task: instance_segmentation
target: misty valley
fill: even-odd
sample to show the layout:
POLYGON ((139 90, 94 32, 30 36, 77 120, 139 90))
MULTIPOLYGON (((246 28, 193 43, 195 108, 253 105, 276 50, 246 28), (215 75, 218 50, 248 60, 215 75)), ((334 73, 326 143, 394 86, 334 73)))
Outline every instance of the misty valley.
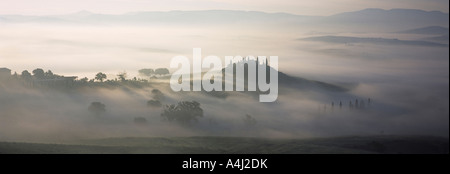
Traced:
POLYGON ((118 15, 88 13, 46 16, 0 15, 0 153, 239 153, 448 153, 449 115, 449 64, 448 13, 401 9, 388 10, 366 9, 329 16, 304 16, 292 14, 218 10, 205 11, 141 12, 118 15), (188 62, 187 70, 171 64, 172 57, 185 56, 181 62, 188 62), (201 48, 202 62, 195 62, 192 48, 201 48), (205 58, 217 54, 218 65, 205 58), (239 57, 232 63, 227 62, 227 54, 239 57), (260 102, 262 97, 272 97, 271 102, 260 102), (262 61, 258 55, 268 56, 267 61, 262 61), (278 56, 277 62, 270 60, 269 56, 278 56))

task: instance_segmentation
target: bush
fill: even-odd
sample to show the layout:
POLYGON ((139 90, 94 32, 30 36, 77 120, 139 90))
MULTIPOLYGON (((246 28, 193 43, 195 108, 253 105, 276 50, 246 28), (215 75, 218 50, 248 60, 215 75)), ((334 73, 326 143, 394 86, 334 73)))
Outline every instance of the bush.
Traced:
POLYGON ((153 99, 161 101, 163 101, 165 98, 164 94, 159 90, 158 89, 154 89, 151 91, 153 98, 153 99))
POLYGON ((154 70, 152 69, 141 69, 138 71, 140 75, 147 76, 151 76, 154 72, 154 70))
POLYGON ((88 111, 95 115, 99 116, 100 115, 104 114, 106 111, 106 106, 100 102, 92 102, 88 109, 88 111))
POLYGON ((192 122, 193 121, 198 121, 197 118, 199 117, 203 117, 203 110, 200 106, 200 103, 199 103, 195 101, 190 102, 188 101, 181 101, 183 102, 179 102, 177 105, 171 104, 173 105, 165 105, 164 109, 161 115, 163 118, 171 122, 177 122, 183 124, 188 124, 192 122))

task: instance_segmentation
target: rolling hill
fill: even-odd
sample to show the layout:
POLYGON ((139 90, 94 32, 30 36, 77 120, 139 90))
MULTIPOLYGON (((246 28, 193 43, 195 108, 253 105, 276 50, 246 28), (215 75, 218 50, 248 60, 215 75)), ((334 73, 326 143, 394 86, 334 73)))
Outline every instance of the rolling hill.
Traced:
POLYGON ((138 153, 155 154, 336 154, 351 154, 355 153, 360 154, 364 153, 374 154, 374 153, 397 154, 449 154, 449 142, 448 138, 431 137, 423 136, 355 136, 353 137, 321 138, 307 139, 276 139, 233 137, 202 137, 168 138, 114 138, 87 140, 81 140, 76 142, 61 144, 27 143, 11 142, 0 142, 0 154, 6 153, 11 154, 119 154, 134 154, 138 153))
POLYGON ((347 44, 354 43, 367 43, 371 44, 392 45, 400 45, 419 46, 440 47, 444 47, 449 45, 438 43, 425 41, 413 40, 401 40, 397 39, 377 38, 353 37, 343 36, 320 36, 318 37, 311 37, 299 39, 297 40, 308 41, 326 42, 329 43, 347 44))
POLYGON ((427 27, 412 29, 398 32, 400 33, 415 34, 432 35, 448 35, 449 33, 449 28, 447 28, 439 26, 431 26, 427 27))

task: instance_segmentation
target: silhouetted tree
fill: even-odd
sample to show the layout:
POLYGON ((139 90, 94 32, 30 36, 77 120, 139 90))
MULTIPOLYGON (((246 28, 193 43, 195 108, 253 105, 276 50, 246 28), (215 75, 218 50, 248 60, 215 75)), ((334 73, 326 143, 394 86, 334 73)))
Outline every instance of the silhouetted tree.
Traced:
POLYGON ((203 110, 200 106, 200 103, 199 103, 195 101, 190 102, 188 101, 181 101, 183 102, 179 102, 177 105, 171 104, 173 105, 165 105, 165 106, 161 115, 163 118, 171 122, 175 121, 176 122, 183 124, 188 124, 192 122, 190 121, 198 121, 197 118, 199 117, 203 117, 203 110))
POLYGON ((47 70, 49 71, 45 72, 44 77, 47 79, 53 79, 55 75, 54 74, 51 70, 47 70))
POLYGON ((151 91, 153 98, 153 99, 161 101, 163 101, 165 98, 164 94, 159 90, 158 89, 154 89, 151 91))
POLYGON ((156 100, 150 100, 147 102, 147 106, 154 107, 161 107, 162 105, 162 103, 160 101, 156 100))
POLYGON ((80 79, 80 82, 85 83, 87 83, 89 79, 87 77, 83 77, 85 78, 80 79))
POLYGON ((19 77, 18 73, 16 72, 14 72, 13 76, 12 74, 13 79, 18 79, 19 77))
POLYGON ((142 69, 138 70, 139 74, 145 76, 151 76, 154 72, 154 70, 152 69, 142 69))
POLYGON ((45 75, 44 70, 39 68, 36 69, 32 71, 32 72, 35 78, 38 79, 44 79, 45 75))
POLYGON ((32 77, 32 75, 26 70, 24 70, 21 74, 21 78, 26 80, 30 80, 32 77))
POLYGON ((107 75, 103 73, 100 72, 96 74, 95 79, 101 82, 103 82, 103 80, 107 78, 107 75))
POLYGON ((160 75, 164 75, 169 74, 169 70, 166 68, 159 68, 155 70, 155 74, 160 75))
POLYGON ((118 77, 120 81, 125 82, 127 77, 127 73, 125 72, 121 72, 123 73, 120 73, 116 76, 118 77))
POLYGON ((106 107, 103 103, 99 102, 92 102, 88 109, 88 111, 95 115, 99 116, 100 115, 104 114, 106 111, 106 107))

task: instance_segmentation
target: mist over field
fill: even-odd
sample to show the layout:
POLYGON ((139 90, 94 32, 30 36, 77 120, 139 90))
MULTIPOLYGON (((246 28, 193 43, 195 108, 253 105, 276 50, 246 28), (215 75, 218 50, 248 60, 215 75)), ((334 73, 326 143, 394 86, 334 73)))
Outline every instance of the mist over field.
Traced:
MULTIPOLYGON (((393 10, 367 9, 360 11, 344 13, 328 16, 306 16, 278 13, 234 11, 188 11, 133 13, 118 15, 103 15, 85 11, 69 15, 33 16, 0 15, 0 68, 6 67, 19 75, 0 79, 0 141, 60 143, 78 140, 127 137, 181 137, 204 136, 249 137, 282 139, 355 136, 406 135, 434 136, 449 138, 449 70, 448 13, 401 9, 393 10), (171 58, 181 54, 192 60, 192 48, 202 48, 202 58, 211 55, 219 56, 224 61, 224 56, 279 56, 279 92, 277 101, 272 103, 260 103, 256 94, 249 92, 227 92, 225 98, 206 92, 173 92, 168 83, 169 76, 154 75, 156 80, 137 72, 142 68, 169 68, 171 58), (181 101, 197 101, 203 111, 203 116, 187 124, 181 124, 165 120, 161 115, 165 105, 176 104, 181 101), (36 67, 63 76, 78 76, 73 85, 53 87, 25 82, 19 77, 24 69, 31 73, 36 67), (162 107, 147 106, 147 101, 155 99, 155 88, 163 94, 162 107), (89 109, 93 102, 101 102, 105 107, 105 113, 94 115, 89 109), (81 82, 82 78, 94 79, 99 71, 108 76, 103 83, 98 80, 81 82), (121 81, 117 75, 124 72, 128 75, 121 81), (359 100, 359 108, 353 107, 355 100, 359 100), (145 122, 136 121, 136 118, 144 118, 145 122)), ((176 69, 169 69, 172 74, 176 69)))

